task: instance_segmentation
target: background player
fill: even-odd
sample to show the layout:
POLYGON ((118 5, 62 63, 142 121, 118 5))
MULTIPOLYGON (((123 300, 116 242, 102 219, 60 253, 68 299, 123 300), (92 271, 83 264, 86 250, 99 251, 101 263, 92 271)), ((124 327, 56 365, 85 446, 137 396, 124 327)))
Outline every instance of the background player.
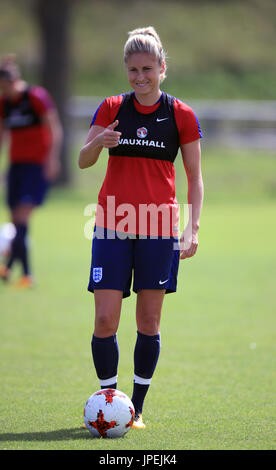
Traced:
POLYGON ((62 136, 62 129, 54 103, 46 90, 39 86, 31 86, 21 79, 19 68, 15 61, 13 56, 6 56, 0 65, 0 88, 2 92, 0 99, 0 145, 5 131, 8 132, 10 140, 10 164, 7 177, 7 202, 10 209, 11 219, 16 229, 16 235, 13 241, 10 255, 5 265, 0 265, 0 277, 5 281, 9 280, 11 269, 17 259, 22 265, 23 275, 16 284, 20 287, 30 287, 33 283, 30 267, 27 238, 30 217, 34 209, 43 203, 49 185, 57 176, 60 168, 59 153, 62 136))
MULTIPOLYGON (((91 270, 89 290, 94 292, 95 306, 95 326, 92 342, 92 352, 95 366, 101 387, 116 388, 119 351, 116 334, 120 318, 122 298, 130 295, 130 285, 133 271, 133 289, 137 294, 136 318, 137 328, 137 339, 134 352, 134 385, 132 399, 136 413, 134 427, 141 429, 145 427, 142 418, 143 404, 158 360, 160 349, 160 323, 162 306, 165 293, 175 292, 179 257, 183 259, 193 256, 197 250, 199 221, 203 197, 203 187, 200 160, 200 140, 201 134, 198 122, 191 108, 160 90, 160 83, 165 77, 166 68, 165 55, 161 42, 154 28, 150 27, 132 31, 125 45, 124 56, 129 81, 133 92, 107 98, 99 107, 94 116, 88 137, 79 157, 79 168, 86 168, 96 163, 103 147, 110 149, 106 176, 99 194, 95 232, 93 241, 91 270), (174 250, 177 234, 172 220, 177 202, 175 195, 175 172, 173 163, 180 146, 188 181, 188 201, 193 209, 190 220, 191 237, 189 248, 174 250), (153 237, 148 225, 142 226, 139 214, 141 207, 147 204, 164 205, 169 211, 171 217, 164 238, 159 213, 156 220, 157 236, 153 237), (110 197, 114 198, 115 219, 111 217, 108 201, 110 197), (128 217, 126 225, 124 217, 126 207, 135 209, 133 217, 128 217)), ((182 234, 182 241, 186 234, 182 234)))

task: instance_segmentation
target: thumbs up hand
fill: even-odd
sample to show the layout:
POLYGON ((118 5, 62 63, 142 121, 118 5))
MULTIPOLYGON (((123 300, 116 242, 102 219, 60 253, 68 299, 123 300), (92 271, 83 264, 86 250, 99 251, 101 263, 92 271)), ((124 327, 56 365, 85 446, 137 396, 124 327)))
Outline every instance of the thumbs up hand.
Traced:
POLYGON ((115 147, 119 145, 119 140, 122 134, 123 133, 113 130, 118 126, 119 122, 120 121, 116 120, 111 124, 103 131, 102 136, 102 143, 103 147, 107 148, 111 148, 115 147))
POLYGON ((114 122, 107 127, 107 129, 114 130, 114 128, 118 126, 119 122, 120 121, 116 120, 114 122))

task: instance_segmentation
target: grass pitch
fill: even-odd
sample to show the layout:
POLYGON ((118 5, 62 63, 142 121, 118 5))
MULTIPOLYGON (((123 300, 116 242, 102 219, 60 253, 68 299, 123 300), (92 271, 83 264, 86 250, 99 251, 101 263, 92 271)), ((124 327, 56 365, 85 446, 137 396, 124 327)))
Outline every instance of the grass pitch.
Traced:
MULTIPOLYGON (((260 154, 232 153, 227 155, 209 150, 203 162, 206 196, 201 222, 199 250, 195 258, 181 261, 177 294, 166 295, 161 326, 162 348, 160 358, 144 408, 144 417, 147 427, 144 431, 130 430, 124 438, 116 440, 93 439, 87 430, 81 429, 83 408, 87 398, 99 387, 92 363, 90 348, 93 324, 93 295, 86 291, 89 274, 91 243, 83 234, 85 224, 84 207, 95 200, 97 181, 88 188, 87 183, 102 175, 102 163, 77 177, 83 180, 82 189, 53 191, 45 207, 35 213, 31 230, 32 262, 37 283, 32 290, 21 292, 0 284, 1 329, 0 333, 1 375, 0 405, 1 413, 0 449, 113 450, 275 449, 275 244, 276 228, 275 215, 276 203, 272 169, 276 162, 271 155, 263 155, 260 170, 260 154), (243 183, 237 183, 242 174, 243 183)), ((118 387, 131 397, 133 372, 133 350, 136 337, 135 316, 135 293, 124 301, 118 336, 120 351, 118 387)), ((2 205, 0 223, 8 220, 2 205)), ((181 192, 182 175, 177 182, 181 199, 185 191, 181 192)))

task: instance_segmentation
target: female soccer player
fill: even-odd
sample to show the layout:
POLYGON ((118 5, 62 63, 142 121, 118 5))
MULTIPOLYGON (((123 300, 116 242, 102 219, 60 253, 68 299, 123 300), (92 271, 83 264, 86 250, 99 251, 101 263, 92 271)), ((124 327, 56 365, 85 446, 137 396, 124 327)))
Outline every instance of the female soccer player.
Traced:
MULTIPOLYGON (((120 318, 122 299, 130 295, 130 286, 133 272, 133 289, 137 294, 136 316, 137 338, 134 353, 134 383, 132 399, 135 409, 135 419, 133 427, 140 429, 145 427, 142 418, 143 404, 158 360, 160 349, 160 326, 161 310, 165 293, 175 292, 179 258, 184 259, 193 256, 197 251, 199 222, 203 196, 203 187, 200 160, 200 140, 201 134, 198 122, 192 109, 182 102, 160 90, 160 84, 165 78, 166 67, 165 54, 158 35, 152 26, 131 31, 124 49, 124 59, 130 85, 133 91, 105 99, 94 115, 86 142, 79 155, 79 165, 81 169, 88 168, 96 163, 103 148, 109 148, 109 159, 106 175, 99 194, 92 251, 91 273, 88 289, 95 294, 95 327, 92 339, 92 354, 97 375, 102 388, 116 388, 119 351, 116 334, 120 318), (175 196, 175 178, 174 161, 180 146, 188 181, 188 203, 193 207, 188 226, 191 231, 189 247, 179 247, 177 240, 177 202, 175 196)), ((189 229, 181 237, 182 242, 189 229)))
POLYGON ((6 264, 0 266, 0 277, 5 281, 9 280, 12 267, 15 261, 19 261, 22 266, 23 275, 15 284, 21 288, 27 288, 33 285, 33 281, 30 268, 27 238, 28 229, 31 215, 36 207, 42 204, 47 192, 50 182, 56 178, 59 170, 59 152, 62 136, 62 129, 54 103, 46 90, 38 86, 31 86, 21 79, 19 68, 15 61, 13 56, 7 56, 0 65, 0 88, 2 92, 0 99, 0 145, 4 132, 8 131, 10 142, 10 164, 7 177, 7 200, 11 215, 11 219, 16 229, 16 234, 11 247, 11 251, 6 264))

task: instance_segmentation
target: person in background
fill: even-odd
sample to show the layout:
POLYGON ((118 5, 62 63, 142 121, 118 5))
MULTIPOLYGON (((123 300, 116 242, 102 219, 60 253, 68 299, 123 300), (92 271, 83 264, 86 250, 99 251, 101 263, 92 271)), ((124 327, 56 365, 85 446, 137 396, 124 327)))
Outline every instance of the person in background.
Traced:
POLYGON ((42 205, 50 185, 58 176, 60 168, 59 154, 63 135, 62 128, 54 102, 45 88, 35 85, 30 85, 21 78, 20 70, 14 55, 7 55, 0 63, 0 89, 2 93, 0 97, 0 147, 5 134, 9 139, 9 166, 7 176, 7 202, 10 212, 10 219, 16 230, 9 255, 4 264, 0 265, 0 278, 5 281, 9 281, 12 268, 17 261, 22 265, 22 275, 15 285, 21 288, 27 288, 32 286, 34 282, 30 265, 29 246, 27 240, 31 216, 35 208, 42 205))

